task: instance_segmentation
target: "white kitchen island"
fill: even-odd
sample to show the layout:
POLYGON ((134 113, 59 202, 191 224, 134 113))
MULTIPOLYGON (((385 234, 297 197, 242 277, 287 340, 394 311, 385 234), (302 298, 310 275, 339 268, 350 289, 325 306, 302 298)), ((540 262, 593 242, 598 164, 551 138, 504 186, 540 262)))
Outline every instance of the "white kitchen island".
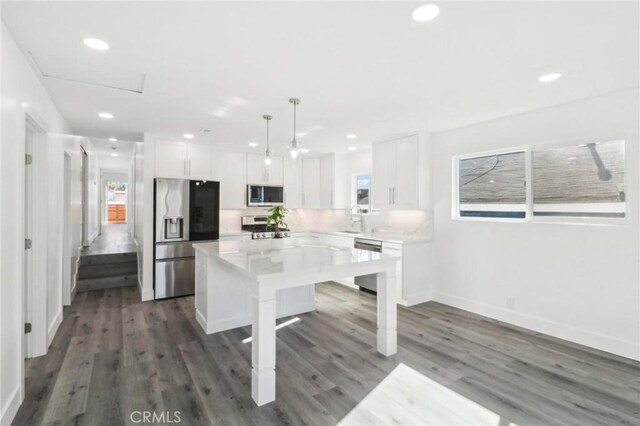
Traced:
POLYGON ((194 244, 196 251, 196 288, 195 299, 197 320, 207 334, 252 324, 252 369, 251 396, 259 406, 275 400, 276 318, 308 312, 314 309, 315 283, 371 274, 377 274, 377 350, 385 356, 395 355, 397 348, 396 326, 397 316, 394 277, 399 257, 346 247, 324 244, 309 238, 289 238, 285 239, 238 241, 221 241, 212 243, 194 244))

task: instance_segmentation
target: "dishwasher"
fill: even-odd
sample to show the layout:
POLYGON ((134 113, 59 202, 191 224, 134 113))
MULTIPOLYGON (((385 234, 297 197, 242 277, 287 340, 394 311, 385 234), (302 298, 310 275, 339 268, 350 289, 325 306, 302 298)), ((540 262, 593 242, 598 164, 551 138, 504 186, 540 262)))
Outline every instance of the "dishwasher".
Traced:
MULTIPOLYGON (((363 291, 375 294, 377 293, 377 278, 376 274, 368 274, 370 275, 356 276, 354 279, 354 283, 363 291)), ((381 253, 382 251, 382 243, 381 241, 366 239, 356 238, 354 241, 354 248, 381 253)))

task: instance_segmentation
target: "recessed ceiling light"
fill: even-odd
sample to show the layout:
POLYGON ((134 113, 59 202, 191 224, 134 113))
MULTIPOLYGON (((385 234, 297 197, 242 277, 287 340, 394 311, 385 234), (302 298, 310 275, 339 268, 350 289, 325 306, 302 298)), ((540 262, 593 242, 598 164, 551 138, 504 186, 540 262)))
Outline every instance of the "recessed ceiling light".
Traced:
POLYGON ((88 47, 93 49, 98 50, 104 51, 109 49, 109 44, 102 40, 94 38, 83 38, 83 43, 88 47))
POLYGON ((357 147, 355 146, 349 146, 348 149, 352 151, 358 150, 357 149, 357 147))
POLYGON ((192 134, 187 133, 183 134, 183 137, 189 139, 193 139, 194 137, 194 135, 192 134))
POLYGON ((413 19, 418 22, 426 22, 431 20, 437 17, 439 13, 439 6, 432 4, 427 4, 419 7, 414 10, 412 14, 413 19))
POLYGON ((112 137, 108 139, 110 142, 116 142, 119 140, 116 138, 112 137))
POLYGON ((357 137, 357 135, 352 133, 353 134, 347 134, 346 137, 348 139, 356 139, 357 137))
POLYGON ((112 119, 114 117, 113 114, 106 112, 101 112, 97 115, 101 118, 106 119, 112 119))
POLYGON ((114 152, 110 154, 112 155, 110 156, 117 157, 118 155, 118 154, 114 152))
POLYGON ((561 79, 562 74, 558 73, 550 73, 541 76, 538 78, 539 82, 551 82, 559 79, 560 77, 561 79))
POLYGON ((258 145, 258 143, 256 142, 250 142, 247 144, 251 147, 257 147, 258 145))
POLYGON ((300 149, 299 152, 302 153, 308 153, 309 151, 309 149, 300 149))

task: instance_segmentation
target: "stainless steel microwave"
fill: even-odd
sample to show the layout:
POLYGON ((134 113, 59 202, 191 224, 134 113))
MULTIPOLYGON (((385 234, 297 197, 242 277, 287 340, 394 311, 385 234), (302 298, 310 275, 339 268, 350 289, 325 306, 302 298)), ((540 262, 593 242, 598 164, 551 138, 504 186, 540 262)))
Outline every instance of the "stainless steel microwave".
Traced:
POLYGON ((247 185, 247 206, 279 206, 284 204, 284 191, 283 186, 250 185, 247 185))

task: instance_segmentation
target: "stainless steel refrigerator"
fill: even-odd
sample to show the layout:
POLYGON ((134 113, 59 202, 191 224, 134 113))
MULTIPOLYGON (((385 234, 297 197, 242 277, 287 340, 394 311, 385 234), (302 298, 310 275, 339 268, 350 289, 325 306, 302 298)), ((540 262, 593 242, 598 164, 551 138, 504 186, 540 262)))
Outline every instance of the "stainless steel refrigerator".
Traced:
POLYGON ((155 299, 160 299, 195 294, 195 252, 193 242, 211 241, 219 239, 219 182, 157 178, 154 183, 155 192, 154 201, 155 222, 154 233, 154 289, 155 299))

